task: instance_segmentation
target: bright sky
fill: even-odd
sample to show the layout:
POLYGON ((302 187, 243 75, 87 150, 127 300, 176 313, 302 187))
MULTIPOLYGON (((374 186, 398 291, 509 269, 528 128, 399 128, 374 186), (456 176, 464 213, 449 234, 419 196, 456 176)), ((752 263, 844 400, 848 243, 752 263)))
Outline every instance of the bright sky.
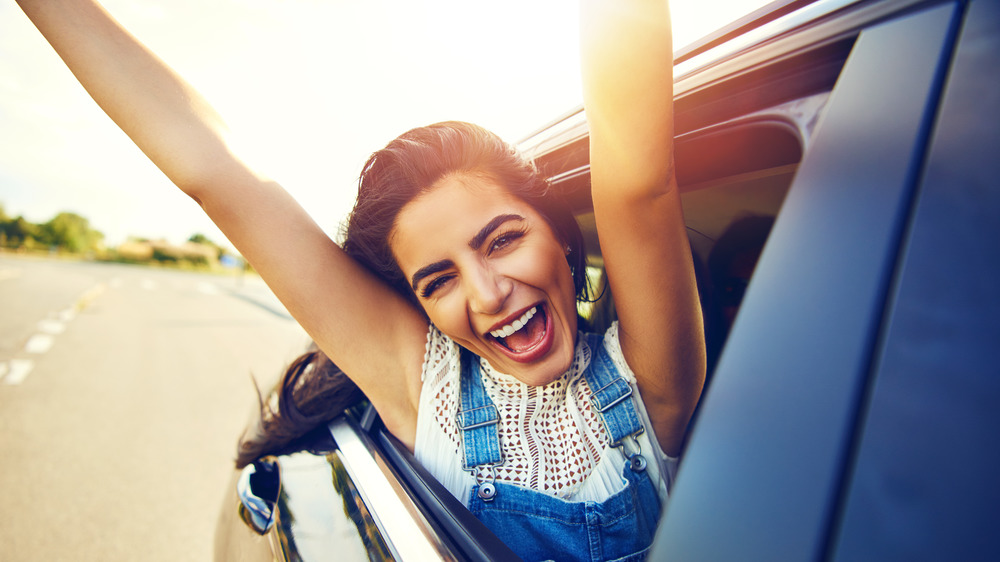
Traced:
MULTIPOLYGON (((246 158, 281 182, 331 234, 353 202, 356 177, 368 155, 407 129, 449 118, 476 122, 515 142, 580 104, 576 0, 507 0, 503 2, 371 0, 104 0, 108 10, 206 96, 229 123, 246 158)), ((174 187, 97 108, 14 2, 0 3, 0 202, 8 214, 43 223, 62 210, 84 215, 114 246, 130 235, 181 242, 197 231, 222 244, 226 241, 195 204, 174 187)), ((673 0, 674 44, 678 48, 764 4, 767 0, 673 0)))

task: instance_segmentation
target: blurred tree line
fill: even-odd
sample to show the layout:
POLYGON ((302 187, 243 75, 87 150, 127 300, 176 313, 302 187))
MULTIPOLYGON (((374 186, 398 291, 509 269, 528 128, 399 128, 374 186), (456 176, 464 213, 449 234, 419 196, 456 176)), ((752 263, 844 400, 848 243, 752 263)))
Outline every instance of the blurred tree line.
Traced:
POLYGON ((87 219, 72 212, 61 212, 49 221, 44 223, 32 223, 20 216, 13 218, 8 216, 2 204, 0 204, 0 247, 13 249, 36 250, 55 250, 67 253, 76 254, 95 252, 103 248, 104 235, 91 227, 87 219))
POLYGON ((241 257, 216 244, 200 233, 192 235, 184 244, 176 245, 160 240, 132 238, 115 248, 105 248, 104 235, 90 226, 88 219, 71 212, 61 212, 46 223, 33 223, 20 216, 13 218, 6 213, 4 206, 0 202, 0 248, 18 251, 54 253, 85 256, 103 261, 111 261, 129 263, 166 265, 175 267, 213 270, 220 267, 231 268, 248 268, 241 257))

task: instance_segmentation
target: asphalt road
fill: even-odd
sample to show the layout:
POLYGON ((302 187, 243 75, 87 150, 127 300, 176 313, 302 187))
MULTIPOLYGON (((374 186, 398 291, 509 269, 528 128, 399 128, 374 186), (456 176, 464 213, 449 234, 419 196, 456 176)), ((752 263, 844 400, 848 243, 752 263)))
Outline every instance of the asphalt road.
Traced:
POLYGON ((0 253, 0 560, 145 561, 211 560, 213 532, 231 470, 236 438, 256 400, 250 374, 267 383, 306 346, 307 337, 258 278, 191 273, 132 266, 15 257, 0 253))

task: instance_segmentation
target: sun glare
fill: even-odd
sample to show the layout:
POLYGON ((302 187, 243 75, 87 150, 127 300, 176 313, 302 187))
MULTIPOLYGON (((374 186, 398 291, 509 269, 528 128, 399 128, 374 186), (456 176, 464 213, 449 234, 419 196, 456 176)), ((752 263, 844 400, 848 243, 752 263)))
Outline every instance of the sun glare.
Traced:
POLYGON ((522 0, 497 5, 451 0, 442 2, 395 4, 379 18, 379 25, 366 28, 362 16, 312 4, 308 10, 285 10, 280 17, 248 25, 262 26, 247 36, 228 39, 244 42, 224 64, 233 77, 203 73, 207 83, 199 86, 231 124, 236 144, 247 157, 294 192, 307 209, 324 209, 316 214, 343 216, 354 201, 354 179, 369 154, 409 128, 454 118, 479 123, 514 142, 579 103, 576 2, 567 0, 539 3, 522 0), (293 41, 276 44, 257 37, 264 27, 275 37, 294 37, 293 41))
MULTIPOLYGON (((369 154, 406 129, 442 120, 459 119, 478 123, 515 142, 580 104, 577 0, 512 0, 500 3, 441 0, 413 2, 390 0, 320 3, 309 0, 262 0, 238 5, 218 0, 165 2, 152 7, 127 0, 103 0, 109 11, 207 97, 230 125, 235 146, 250 164, 279 180, 331 234, 354 201, 356 175, 369 154)), ((7 136, 20 142, 5 144, 0 173, 16 178, 14 193, 0 192, 8 211, 42 222, 63 209, 81 213, 115 243, 130 235, 182 239, 196 231, 223 238, 200 210, 176 191, 92 103, 21 13, 0 18, 0 46, 5 74, 18 78, 0 84, 0 111, 16 117, 7 136), (40 154, 61 166, 33 166, 40 154)), ((674 43, 677 48, 759 6, 764 0, 672 1, 674 43)))
POLYGON ((674 43, 675 50, 682 48, 727 24, 732 22, 766 4, 770 0, 690 0, 678 1, 670 2, 673 27, 674 43))

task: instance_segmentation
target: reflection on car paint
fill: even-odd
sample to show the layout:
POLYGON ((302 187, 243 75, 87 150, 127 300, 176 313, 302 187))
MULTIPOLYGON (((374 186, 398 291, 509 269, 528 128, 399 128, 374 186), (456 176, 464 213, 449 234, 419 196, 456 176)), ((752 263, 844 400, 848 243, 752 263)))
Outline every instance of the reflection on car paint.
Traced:
POLYGON ((309 561, 330 559, 331 553, 336 553, 338 560, 391 559, 366 510, 361 520, 372 526, 372 531, 364 530, 366 523, 359 524, 351 514, 360 502, 357 491, 347 478, 339 458, 339 452, 332 452, 325 456, 306 452, 281 456, 282 487, 277 504, 277 524, 273 534, 280 540, 283 558, 290 561, 309 561))
POLYGON ((244 467, 237 482, 237 494, 240 501, 239 512, 240 518, 252 529, 259 534, 263 535, 269 531, 273 525, 276 505, 279 498, 280 484, 280 467, 276 461, 269 459, 261 459, 248 466, 244 467))
POLYGON ((368 509, 353 483, 338 453, 331 453, 327 458, 331 465, 333 486, 339 493, 343 501, 344 513, 355 525, 371 560, 394 560, 381 535, 368 509))

